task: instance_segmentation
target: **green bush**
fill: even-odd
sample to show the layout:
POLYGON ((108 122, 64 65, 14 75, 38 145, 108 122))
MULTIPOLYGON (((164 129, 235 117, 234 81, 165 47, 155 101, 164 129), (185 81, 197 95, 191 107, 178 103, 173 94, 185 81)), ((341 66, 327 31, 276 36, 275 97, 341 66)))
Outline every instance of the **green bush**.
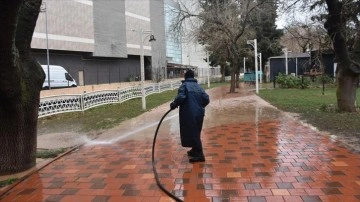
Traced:
POLYGON ((328 76, 329 75, 324 74, 323 75, 317 76, 316 79, 316 83, 321 84, 329 84, 334 82, 333 79, 328 76))
POLYGON ((276 82, 279 86, 281 88, 307 88, 310 86, 311 82, 309 78, 307 77, 298 77, 290 75, 287 75, 279 73, 277 77, 276 78, 276 82))
POLYGON ((299 79, 299 87, 303 89, 308 88, 310 87, 311 83, 311 81, 309 77, 298 77, 299 79))

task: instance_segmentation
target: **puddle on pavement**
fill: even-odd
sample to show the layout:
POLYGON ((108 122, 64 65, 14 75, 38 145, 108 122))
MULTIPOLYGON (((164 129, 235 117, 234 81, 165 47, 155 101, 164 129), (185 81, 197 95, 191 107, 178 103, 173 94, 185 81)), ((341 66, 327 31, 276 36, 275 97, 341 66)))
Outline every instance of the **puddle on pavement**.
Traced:
MULTIPOLYGON (((210 104, 206 108, 206 112, 203 129, 224 124, 247 122, 257 122, 269 120, 274 120, 279 118, 281 112, 264 101, 254 94, 254 91, 245 87, 237 89, 238 93, 229 93, 229 87, 225 86, 211 89, 207 91, 210 97, 210 104)), ((115 127, 104 132, 95 139, 93 134, 89 135, 79 134, 71 134, 66 132, 60 133, 45 134, 38 137, 39 148, 45 148, 49 147, 54 148, 68 147, 73 145, 84 144, 92 145, 97 144, 110 144, 114 142, 132 139, 139 139, 149 141, 153 139, 156 128, 161 118, 169 109, 169 102, 133 119, 127 120, 115 127)), ((178 110, 174 110, 167 115, 162 124, 160 129, 161 133, 179 135, 179 129, 178 110)))
MULTIPOLYGON (((279 118, 281 112, 264 101, 250 91, 245 89, 241 90, 237 93, 231 94, 228 93, 228 87, 219 87, 208 91, 211 100, 210 105, 206 107, 206 112, 203 129, 224 124, 238 123, 243 122, 251 122, 256 123, 261 121, 272 120, 279 118)), ((106 142, 107 143, 131 139, 139 139, 149 141, 153 139, 156 128, 162 116, 166 113, 169 108, 169 104, 167 103, 153 110, 133 119, 124 122, 118 126, 103 133, 98 139, 91 142, 90 144, 102 143, 106 142)), ((162 124, 159 131, 162 134, 179 135, 179 129, 178 110, 175 110, 167 115, 162 124)))

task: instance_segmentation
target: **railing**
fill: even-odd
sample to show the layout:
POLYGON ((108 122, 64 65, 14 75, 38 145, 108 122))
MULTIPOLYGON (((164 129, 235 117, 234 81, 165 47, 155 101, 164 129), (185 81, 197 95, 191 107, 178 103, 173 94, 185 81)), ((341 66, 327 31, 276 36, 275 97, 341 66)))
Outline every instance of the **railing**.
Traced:
MULTIPOLYGON (((141 86, 135 86, 117 90, 113 90, 97 91, 87 93, 71 95, 63 95, 44 97, 40 99, 39 114, 39 118, 61 113, 69 112, 84 111, 91 108, 102 105, 106 104, 115 103, 120 103, 136 98, 142 98, 141 86)), ((156 93, 160 93, 168 90, 172 90, 178 88, 181 84, 180 80, 175 82, 154 83, 145 85, 145 95, 147 96, 156 93)), ((199 79, 199 84, 201 81, 199 79)))
MULTIPOLYGON (((142 98, 141 87, 140 85, 138 86, 129 87, 117 90, 109 90, 97 91, 86 93, 81 94, 63 95, 44 97, 40 99, 39 113, 38 116, 40 118, 52 115, 69 112, 84 111, 91 108, 107 104, 114 103, 120 103, 136 98, 142 98)), ((145 85, 145 96, 151 95, 151 94, 164 92, 164 91, 177 89, 181 85, 181 81, 169 81, 171 82, 153 83, 145 85)), ((207 84, 207 77, 203 77, 201 78, 197 78, 199 84, 207 84)), ((218 81, 220 77, 213 77, 212 80, 214 81, 218 81)))

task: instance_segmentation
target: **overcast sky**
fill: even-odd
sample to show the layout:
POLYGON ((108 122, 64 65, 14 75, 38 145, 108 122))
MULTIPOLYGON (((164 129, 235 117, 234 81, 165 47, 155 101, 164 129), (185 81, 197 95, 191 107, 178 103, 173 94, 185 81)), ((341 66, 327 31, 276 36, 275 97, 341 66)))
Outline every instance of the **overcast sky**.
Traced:
POLYGON ((276 22, 277 28, 281 29, 283 28, 294 20, 303 22, 305 23, 310 21, 311 13, 309 12, 303 13, 305 12, 299 12, 295 10, 291 11, 288 11, 284 13, 285 12, 278 11, 278 17, 276 20, 276 22))

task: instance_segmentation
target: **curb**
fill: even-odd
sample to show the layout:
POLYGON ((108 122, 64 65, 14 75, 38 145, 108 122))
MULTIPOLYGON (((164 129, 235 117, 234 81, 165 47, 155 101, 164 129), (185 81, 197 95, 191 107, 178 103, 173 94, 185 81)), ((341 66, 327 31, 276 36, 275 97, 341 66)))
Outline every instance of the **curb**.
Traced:
MULTIPOLYGON (((7 186, 0 194, 0 200, 3 196, 7 195, 10 190, 26 179, 31 175, 41 170, 53 162, 67 155, 80 148, 83 145, 79 145, 71 148, 67 151, 50 160, 43 164, 39 167, 36 167, 36 165, 28 170, 29 172, 27 173, 15 182, 10 185, 7 186)), ((26 172, 25 170, 24 172, 26 172)))

